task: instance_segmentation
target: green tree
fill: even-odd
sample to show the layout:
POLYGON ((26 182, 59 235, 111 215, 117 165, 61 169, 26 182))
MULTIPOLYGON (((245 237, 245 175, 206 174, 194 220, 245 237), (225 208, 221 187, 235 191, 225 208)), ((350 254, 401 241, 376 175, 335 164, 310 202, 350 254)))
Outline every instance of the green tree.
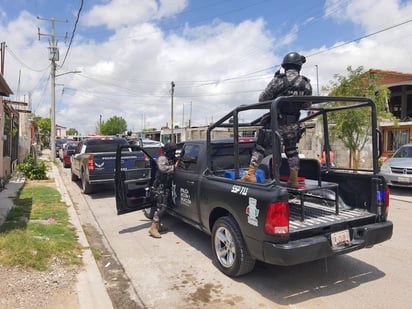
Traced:
POLYGON ((100 126, 100 131, 102 135, 110 135, 123 134, 127 129, 127 124, 125 120, 121 117, 115 116, 110 118, 105 122, 103 122, 100 126))
POLYGON ((35 119, 40 130, 41 138, 43 144, 46 148, 50 147, 50 142, 51 126, 51 122, 50 118, 47 118, 35 117, 35 119))
MULTIPOLYGON (((368 141, 372 133, 370 123, 370 108, 366 108, 349 109, 339 113, 334 113, 328 118, 333 125, 330 129, 332 139, 337 139, 341 140, 343 144, 350 152, 350 164, 356 170, 359 166, 361 153, 368 141)), ((335 80, 330 82, 328 86, 322 88, 329 93, 329 96, 353 96, 366 97, 372 99, 376 105, 378 116, 378 120, 384 118, 393 119, 393 115, 386 111, 387 103, 390 97, 390 90, 385 86, 379 86, 376 79, 369 75, 369 73, 364 71, 362 66, 354 70, 351 66, 347 67, 348 76, 334 75, 335 80)))
POLYGON ((75 136, 79 134, 77 130, 74 128, 70 128, 66 131, 66 135, 71 136, 75 136))

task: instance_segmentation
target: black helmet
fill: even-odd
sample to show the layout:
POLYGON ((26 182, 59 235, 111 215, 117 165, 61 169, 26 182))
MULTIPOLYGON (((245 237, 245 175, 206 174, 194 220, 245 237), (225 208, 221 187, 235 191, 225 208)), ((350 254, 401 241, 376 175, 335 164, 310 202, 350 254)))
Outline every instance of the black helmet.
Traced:
POLYGON ((284 58, 282 63, 282 67, 285 69, 290 68, 294 68, 298 70, 300 70, 302 65, 306 62, 306 58, 302 55, 296 52, 289 52, 284 58))
POLYGON ((172 159, 174 158, 177 147, 176 144, 172 143, 167 143, 167 144, 163 146, 163 153, 168 159, 172 159))

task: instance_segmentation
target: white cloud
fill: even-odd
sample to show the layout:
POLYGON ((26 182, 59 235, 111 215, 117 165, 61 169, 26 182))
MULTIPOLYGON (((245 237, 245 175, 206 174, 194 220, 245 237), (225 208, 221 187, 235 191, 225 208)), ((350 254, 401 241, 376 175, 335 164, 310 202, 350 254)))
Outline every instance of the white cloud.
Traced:
MULTIPOLYGON (((167 16, 173 16, 187 7, 187 1, 159 1, 141 0, 136 8, 136 1, 114 0, 92 8, 82 16, 81 23, 91 26, 105 25, 113 30, 113 35, 104 42, 87 40, 76 35, 66 64, 59 72, 81 70, 82 74, 69 74, 58 77, 55 83, 64 84, 65 92, 61 94, 62 86, 56 87, 56 122, 61 125, 75 128, 84 133, 93 133, 101 115, 104 121, 116 115, 125 118, 131 130, 140 130, 142 126, 159 128, 170 123, 171 80, 175 82, 174 113, 175 123, 180 125, 191 117, 192 125, 203 125, 227 113, 238 104, 253 103, 272 77, 274 70, 264 70, 280 63, 283 55, 284 46, 299 46, 300 30, 304 26, 296 25, 286 33, 278 33, 276 38, 268 29, 268 23, 263 18, 230 23, 215 19, 209 23, 194 27, 187 23, 181 32, 161 29, 154 21, 167 16)), ((298 50, 308 57, 302 73, 310 78, 315 90, 317 77, 321 85, 325 85, 336 74, 345 74, 347 66, 412 72, 410 60, 412 23, 329 51, 330 45, 310 50, 298 50), (318 77, 314 65, 318 65, 318 77), (329 50, 318 54, 321 50, 329 50)), ((37 40, 37 25, 46 33, 48 24, 37 20, 35 16, 24 11, 18 18, 0 26, 3 38, 25 66, 11 55, 6 56, 6 80, 15 92, 18 88, 18 74, 21 69, 21 92, 30 91, 34 109, 39 116, 48 117, 50 108, 50 89, 47 48, 48 44, 46 39, 37 40), (41 72, 33 70, 47 68, 41 72)), ((371 1, 328 1, 325 12, 330 12, 329 19, 335 22, 343 19, 355 24, 366 33, 384 24, 375 22, 375 16, 379 16, 386 26, 411 17, 412 4, 402 6, 395 0, 387 0, 373 6, 371 1), (385 11, 390 11, 387 18, 382 17, 385 11)), ((67 46, 60 43, 60 57, 65 54, 67 46)), ((345 42, 335 42, 336 47, 345 42)))
POLYGON ((84 16, 83 23, 88 26, 98 26, 102 25, 106 26, 110 29, 118 29, 122 27, 128 27, 155 19, 172 16, 185 8, 187 4, 187 0, 178 0, 172 1, 164 0, 160 1, 160 6, 157 0, 141 0, 137 1, 133 0, 114 0, 105 4, 97 5, 84 16))

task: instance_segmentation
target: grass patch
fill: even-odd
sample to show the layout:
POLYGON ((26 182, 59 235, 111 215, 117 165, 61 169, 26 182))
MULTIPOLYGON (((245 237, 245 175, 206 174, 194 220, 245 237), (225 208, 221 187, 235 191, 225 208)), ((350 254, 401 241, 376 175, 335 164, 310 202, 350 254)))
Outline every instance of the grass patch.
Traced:
POLYGON ((78 265, 82 262, 79 257, 81 254, 81 247, 78 242, 75 229, 70 223, 66 204, 62 202, 60 194, 56 189, 39 182, 37 183, 29 182, 23 186, 14 202, 15 206, 8 215, 4 224, 0 226, 0 263, 13 266, 19 266, 25 268, 31 268, 42 271, 47 269, 53 259, 57 258, 62 261, 65 265, 78 265))

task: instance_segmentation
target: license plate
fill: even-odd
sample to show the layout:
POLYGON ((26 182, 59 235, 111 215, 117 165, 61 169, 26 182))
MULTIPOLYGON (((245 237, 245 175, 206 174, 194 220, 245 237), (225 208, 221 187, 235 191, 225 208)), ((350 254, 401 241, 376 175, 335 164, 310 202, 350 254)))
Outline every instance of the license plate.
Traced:
POLYGON ((345 230, 337 232, 331 234, 331 243, 333 248, 336 248, 346 246, 350 244, 350 237, 349 230, 345 230))
POLYGON ((407 183, 409 182, 409 178, 407 177, 400 177, 402 176, 398 177, 398 182, 407 183))

